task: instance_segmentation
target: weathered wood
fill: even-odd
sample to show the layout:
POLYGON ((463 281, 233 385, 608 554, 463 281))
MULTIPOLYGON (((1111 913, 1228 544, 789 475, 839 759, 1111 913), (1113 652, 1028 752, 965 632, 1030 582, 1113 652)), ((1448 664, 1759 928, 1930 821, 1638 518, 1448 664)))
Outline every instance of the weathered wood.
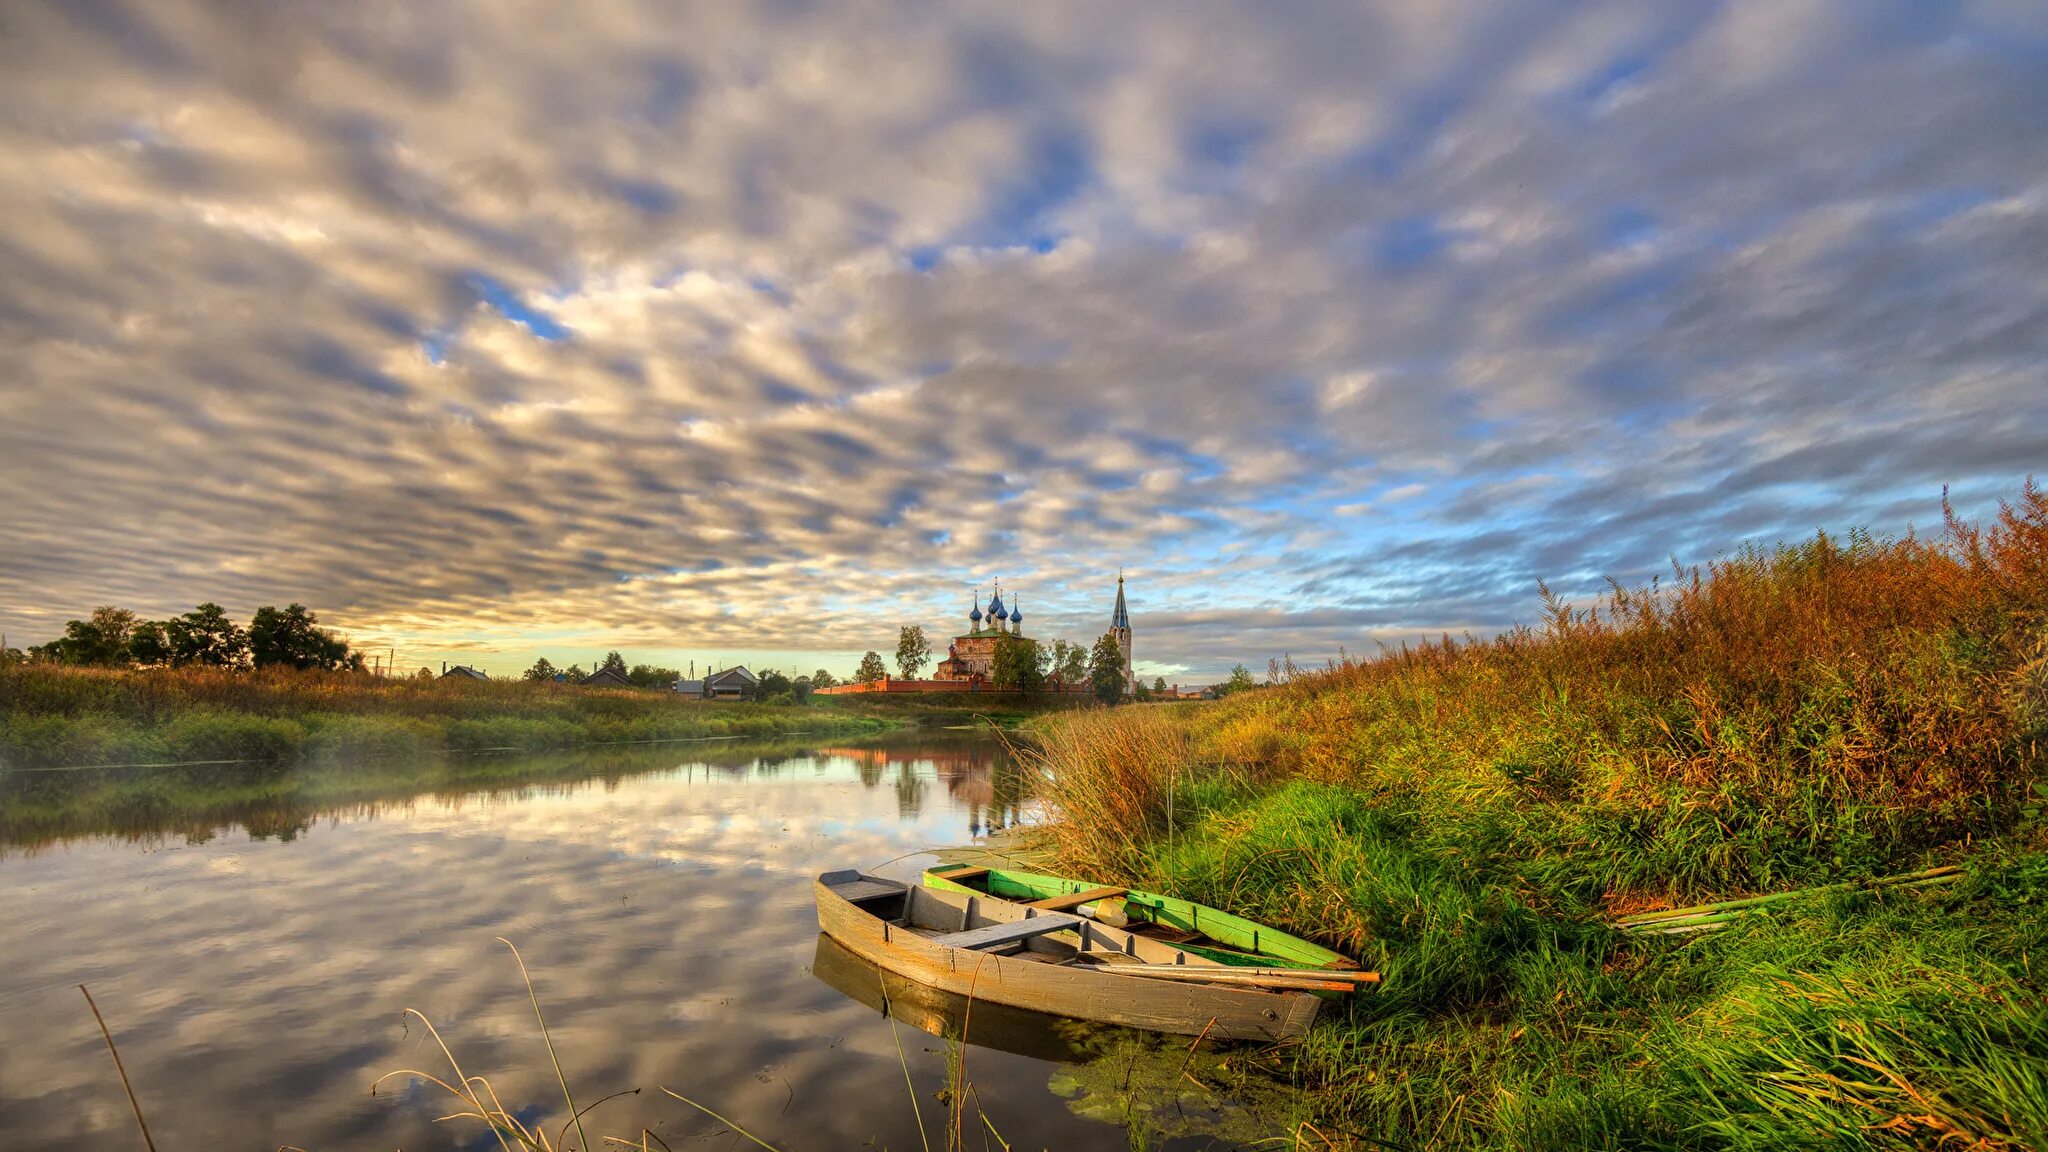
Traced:
POLYGON ((1227 984, 1309 991, 1345 993, 1355 991, 1365 983, 1377 983, 1377 973, 1371 981, 1352 981, 1311 970, 1285 969, 1249 969, 1224 966, 1213 967, 1191 967, 1134 964, 1112 966, 1117 974, 1144 978, 1227 984))
POLYGON ((1049 914, 1027 919, 1004 923, 998 923, 930 938, 931 942, 944 946, 975 950, 984 950, 1015 943, 1020 943, 1031 938, 1077 927, 1080 923, 1079 918, 1058 914, 1049 914))
MULTIPOLYGON (((1278 991, 1255 986, 1120 978, 1124 964, 1111 971, 1051 963, 1077 954, 1070 937, 1061 931, 1024 940, 1034 959, 948 947, 916 931, 947 930, 964 916, 967 894, 925 887, 910 888, 905 910, 912 927, 894 927, 838 896, 830 883, 814 885, 820 926, 827 934, 872 964, 926 985, 987 1002, 1155 1031, 1269 1042, 1303 1036, 1320 1009, 1322 999, 1305 991, 1278 991)), ((1151 940, 1082 920, 1079 931, 1091 939, 1091 949, 1117 952, 1148 963, 1187 969, 1225 966, 1151 940)), ((977 895, 973 927, 1048 917, 1008 901, 977 895)))
POLYGON ((905 886, 884 881, 864 880, 832 886, 834 891, 844 899, 856 904, 877 898, 901 895, 905 890, 905 886))
POLYGON ((1101 887, 1041 900, 1029 902, 1027 906, 1042 910, 1063 912, 1078 908, 1082 905, 1122 895, 1128 890, 1120 887, 1101 887))
POLYGON ((941 874, 948 880, 964 884, 969 881, 987 876, 992 869, 982 866, 943 871, 941 874))

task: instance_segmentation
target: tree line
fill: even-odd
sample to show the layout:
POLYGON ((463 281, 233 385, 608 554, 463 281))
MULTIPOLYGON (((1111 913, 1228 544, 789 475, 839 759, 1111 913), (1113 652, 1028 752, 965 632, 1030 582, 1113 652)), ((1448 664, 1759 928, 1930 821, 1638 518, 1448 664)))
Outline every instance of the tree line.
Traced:
POLYGON ((68 621, 60 638, 25 650, 0 651, 0 662, 29 661, 79 666, 134 668, 139 667, 189 666, 229 669, 275 667, 330 670, 362 670, 365 660, 343 638, 319 626, 317 615, 301 604, 259 607, 245 627, 229 617, 220 606, 209 601, 182 615, 162 620, 148 620, 127 609, 111 606, 96 607, 87 618, 68 621))
MULTIPOLYGON (((670 667, 647 664, 628 665, 620 651, 612 650, 587 673, 578 663, 560 669, 543 655, 521 675, 528 681, 558 681, 577 683, 596 673, 609 670, 623 676, 635 687, 668 689, 683 678, 682 671, 670 667)), ((776 669, 760 672, 757 684, 743 695, 745 699, 767 703, 802 703, 814 689, 834 686, 841 682, 827 670, 821 668, 806 676, 792 676, 776 669)))

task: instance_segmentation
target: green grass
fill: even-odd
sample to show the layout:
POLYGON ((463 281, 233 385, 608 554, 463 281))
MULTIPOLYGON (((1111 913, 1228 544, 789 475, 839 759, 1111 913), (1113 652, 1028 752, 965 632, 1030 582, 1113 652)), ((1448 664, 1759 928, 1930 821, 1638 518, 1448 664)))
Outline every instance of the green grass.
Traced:
POLYGON ((553 683, 387 680, 351 673, 169 669, 130 671, 21 665, 0 669, 0 767, 159 763, 204 760, 360 758, 493 749, 547 750, 589 745, 719 737, 767 738, 798 733, 846 735, 879 732, 900 722, 872 711, 691 702, 657 691, 583 688, 553 683))
POLYGON ((1036 722, 1036 759, 1059 819, 1049 837, 1072 873, 1153 887, 1264 921, 1352 953, 1386 978, 1295 1047, 1257 1057, 1262 1074, 1308 1088, 1314 1127, 1365 1148, 2048 1148, 2048 837, 2038 800, 2048 784, 2048 497, 2033 486, 1988 530, 1953 522, 1940 540, 1827 539, 1741 554, 1661 589, 1621 590, 1586 608, 1547 600, 1544 627, 1347 661, 1215 704, 1088 713, 1036 722), (1715 933, 1628 937, 1610 925, 1617 914, 1873 877, 1949 863, 1962 864, 1962 881, 1928 889, 1843 891, 1773 903, 1715 933))

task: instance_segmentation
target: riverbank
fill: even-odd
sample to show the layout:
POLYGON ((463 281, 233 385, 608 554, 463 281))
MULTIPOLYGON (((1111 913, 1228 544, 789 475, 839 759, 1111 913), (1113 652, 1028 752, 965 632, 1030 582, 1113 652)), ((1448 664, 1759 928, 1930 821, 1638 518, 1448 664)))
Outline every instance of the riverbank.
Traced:
POLYGON ((871 693, 811 697, 811 709, 879 719, 912 726, 982 726, 1014 727, 1047 715, 1098 707, 1094 697, 1047 694, 1026 694, 990 691, 976 692, 897 694, 871 693))
POLYGON ((355 673, 272 670, 227 672, 204 669, 111 670, 30 664, 0 669, 0 765, 18 767, 409 756, 487 750, 540 750, 712 737, 768 738, 792 735, 860 735, 884 731, 902 722, 871 711, 768 705, 692 702, 658 691, 588 688, 552 683, 385 679, 355 673))
POLYGON ((1940 541, 1827 540, 1738 556, 1656 592, 1620 591, 1585 609, 1547 601, 1545 625, 1485 642, 1449 642, 1348 663, 1217 703, 1083 714, 1035 724, 1061 864, 1079 874, 1166 890, 1260 919, 1355 954, 1386 980, 1295 1047, 1247 1061, 1305 1088, 1316 1129, 1367 1148, 2048 1148, 2048 761, 2048 499, 2032 492, 1985 532, 1954 524, 1940 541), (1708 933, 1641 937, 1611 927, 1620 914, 1884 875, 1953 862, 1965 878, 1926 890, 1852 890, 1779 902, 1708 933))

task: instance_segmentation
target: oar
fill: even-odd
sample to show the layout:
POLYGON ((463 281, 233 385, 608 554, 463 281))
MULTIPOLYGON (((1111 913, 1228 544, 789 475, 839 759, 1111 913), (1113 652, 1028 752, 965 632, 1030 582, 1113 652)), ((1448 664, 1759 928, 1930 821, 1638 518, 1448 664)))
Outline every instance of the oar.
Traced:
POLYGON ((1095 969, 1113 974, 1157 979, 1251 985, 1278 989, 1344 992, 1354 991, 1366 984, 1378 983, 1380 978, 1377 972, 1327 972, 1320 970, 1282 969, 1195 965, 1121 964, 1095 969))
POLYGON ((1694 930, 1717 926, 1744 912, 1772 904, 1800 898, 1859 889, 1902 888, 1951 883, 1961 879, 1960 869, 1955 866, 1944 866, 1922 872, 1859 882, 1848 882, 1685 908, 1637 914, 1615 920, 1616 927, 1628 932, 1661 932, 1683 928, 1694 930))

